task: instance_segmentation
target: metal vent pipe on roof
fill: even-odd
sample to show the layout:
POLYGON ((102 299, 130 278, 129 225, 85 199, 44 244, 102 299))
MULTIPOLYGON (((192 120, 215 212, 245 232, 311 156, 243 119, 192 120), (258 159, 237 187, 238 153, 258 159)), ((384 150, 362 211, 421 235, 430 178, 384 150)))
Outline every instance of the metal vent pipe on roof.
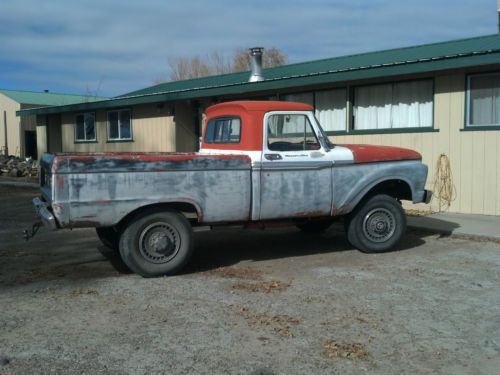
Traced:
POLYGON ((260 47, 254 47, 249 49, 250 54, 251 58, 251 74, 249 78, 249 82, 254 82, 263 81, 264 79, 262 71, 262 56, 264 48, 260 47))

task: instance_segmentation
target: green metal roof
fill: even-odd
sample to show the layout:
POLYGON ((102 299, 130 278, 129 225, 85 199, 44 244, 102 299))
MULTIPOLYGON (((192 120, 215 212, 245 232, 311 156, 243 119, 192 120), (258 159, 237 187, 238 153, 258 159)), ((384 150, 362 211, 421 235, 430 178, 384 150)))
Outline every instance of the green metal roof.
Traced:
POLYGON ((18 90, 0 89, 0 93, 19 103, 24 104, 54 106, 66 105, 85 102, 90 102, 98 100, 107 99, 103 97, 86 96, 78 95, 55 93, 45 92, 23 91, 18 90))
POLYGON ((263 70, 265 80, 260 82, 248 82, 249 72, 236 73, 165 83, 128 93, 108 100, 82 104, 18 111, 20 115, 37 113, 44 114, 132 105, 164 101, 201 98, 215 96, 255 93, 272 90, 279 90, 311 85, 411 74, 492 64, 500 64, 500 34, 491 35, 431 44, 351 55, 282 66, 263 70))

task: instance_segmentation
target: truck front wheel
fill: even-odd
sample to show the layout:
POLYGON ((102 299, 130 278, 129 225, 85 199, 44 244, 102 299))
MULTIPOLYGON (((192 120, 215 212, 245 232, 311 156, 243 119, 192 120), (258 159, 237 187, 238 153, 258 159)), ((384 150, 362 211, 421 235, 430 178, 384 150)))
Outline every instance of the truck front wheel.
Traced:
POLYGON ((399 202, 395 199, 387 195, 380 194, 375 195, 360 203, 356 208, 346 219, 346 229, 348 241, 355 247, 362 252, 371 253, 383 252, 391 250, 399 243, 406 230, 406 216, 399 202))
POLYGON ((173 274, 181 269, 188 261, 192 254, 192 227, 183 215, 175 211, 149 211, 135 218, 124 230, 120 238, 119 245, 120 254, 124 263, 133 271, 144 277, 153 277, 173 274))

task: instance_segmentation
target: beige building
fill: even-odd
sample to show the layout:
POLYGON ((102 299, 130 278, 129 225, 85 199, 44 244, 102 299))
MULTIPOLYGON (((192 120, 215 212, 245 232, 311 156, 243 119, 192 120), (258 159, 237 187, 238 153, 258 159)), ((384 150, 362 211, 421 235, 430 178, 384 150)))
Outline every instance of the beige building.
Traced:
MULTIPOLYGON (((201 131, 201 113, 208 105, 222 101, 242 99, 276 99, 306 102, 314 106, 318 119, 334 143, 357 143, 380 144, 407 147, 419 151, 429 168, 428 188, 433 189, 437 161, 449 161, 450 168, 441 168, 444 178, 438 178, 437 192, 443 201, 450 197, 445 188, 451 189, 451 212, 500 215, 500 34, 481 37, 335 58, 290 65, 263 70, 264 81, 248 82, 248 72, 161 84, 107 100, 88 103, 22 110, 17 113, 22 116, 37 115, 38 152, 62 152, 157 151, 195 151, 201 131)), ((432 208, 437 211, 440 201, 432 201, 432 208)))
POLYGON ((64 105, 91 101, 105 98, 98 98, 85 96, 62 94, 57 94, 48 92, 37 92, 0 89, 0 154, 22 157, 37 157, 37 148, 36 115, 29 115, 20 117, 16 116, 16 112, 20 110, 30 109, 48 106, 64 105))

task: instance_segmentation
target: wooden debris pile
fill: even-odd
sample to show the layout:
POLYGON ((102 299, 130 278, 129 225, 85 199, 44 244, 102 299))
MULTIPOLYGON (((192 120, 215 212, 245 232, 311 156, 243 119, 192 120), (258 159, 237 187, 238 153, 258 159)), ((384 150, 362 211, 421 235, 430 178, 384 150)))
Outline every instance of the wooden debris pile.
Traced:
POLYGON ((30 158, 22 159, 18 157, 14 156, 8 156, 0 155, 0 175, 12 177, 38 177, 38 162, 30 158))

